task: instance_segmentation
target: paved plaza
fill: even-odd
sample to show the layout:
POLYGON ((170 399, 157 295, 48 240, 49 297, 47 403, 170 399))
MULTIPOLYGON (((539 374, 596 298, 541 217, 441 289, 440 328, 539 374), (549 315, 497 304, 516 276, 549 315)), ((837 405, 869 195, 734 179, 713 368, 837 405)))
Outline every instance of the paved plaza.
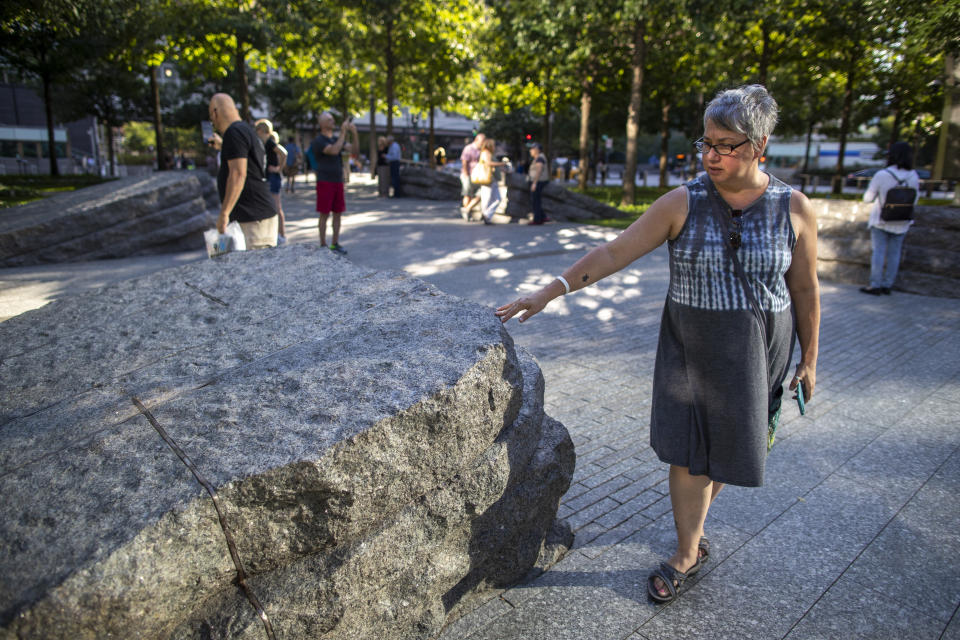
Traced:
MULTIPOLYGON (((654 356, 668 276, 667 250, 662 248, 597 285, 557 301, 529 322, 507 324, 513 339, 537 357, 546 379, 546 411, 567 426, 577 449, 576 473, 559 511, 576 532, 575 547, 557 566, 531 582, 490 595, 484 605, 448 626, 441 640, 510 640, 843 639, 960 638, 960 419, 960 301, 896 293, 889 297, 864 296, 852 285, 822 282, 821 346, 816 395, 801 418, 793 402, 786 404, 777 441, 767 461, 766 485, 758 489, 728 487, 719 494, 706 523, 713 555, 678 602, 663 607, 647 600, 646 579, 650 570, 673 553, 674 533, 667 486, 667 469, 650 450, 648 430, 654 356)), ((490 227, 460 220, 456 202, 376 198, 375 186, 359 178, 350 185, 341 240, 350 260, 373 269, 399 269, 491 309, 544 284, 614 232, 599 227, 559 223, 539 227, 505 223, 490 227)), ((0 270, 0 318, 16 315, 57 297, 205 257, 202 251, 168 256, 0 270)), ((294 196, 284 193, 290 242, 317 242, 312 187, 303 185, 294 196)))

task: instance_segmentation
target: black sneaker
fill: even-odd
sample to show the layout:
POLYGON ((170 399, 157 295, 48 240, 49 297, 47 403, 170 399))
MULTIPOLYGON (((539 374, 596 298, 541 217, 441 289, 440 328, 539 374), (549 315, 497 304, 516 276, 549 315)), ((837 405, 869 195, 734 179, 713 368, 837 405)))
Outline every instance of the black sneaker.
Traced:
POLYGON ((347 250, 343 248, 339 243, 333 243, 329 245, 330 250, 343 255, 347 253, 347 250))
POLYGON ((891 289, 886 287, 881 287, 881 293, 884 295, 891 295, 891 289))
POLYGON ((883 292, 881 288, 867 287, 860 287, 860 291, 867 294, 877 296, 883 295, 883 292))

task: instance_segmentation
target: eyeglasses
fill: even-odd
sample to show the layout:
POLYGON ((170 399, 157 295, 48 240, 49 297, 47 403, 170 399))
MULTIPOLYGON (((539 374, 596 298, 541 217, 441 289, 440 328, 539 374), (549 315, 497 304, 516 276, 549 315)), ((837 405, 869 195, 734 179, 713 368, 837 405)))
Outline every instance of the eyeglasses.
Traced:
POLYGON ((728 156, 738 147, 749 142, 749 138, 735 145, 733 145, 722 143, 714 145, 706 142, 702 138, 694 142, 694 145, 698 152, 703 153, 708 153, 710 149, 714 150, 719 156, 728 156))
POLYGON ((728 236, 728 240, 731 246, 734 251, 738 250, 742 245, 741 224, 742 210, 731 210, 731 218, 735 226, 735 229, 731 231, 728 236))

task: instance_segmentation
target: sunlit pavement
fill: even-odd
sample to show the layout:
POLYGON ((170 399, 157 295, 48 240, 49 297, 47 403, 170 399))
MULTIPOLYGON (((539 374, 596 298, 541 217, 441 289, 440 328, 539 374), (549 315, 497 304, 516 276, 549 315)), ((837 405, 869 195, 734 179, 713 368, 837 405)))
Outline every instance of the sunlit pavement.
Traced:
MULTIPOLYGON (((666 468, 650 450, 648 428, 654 355, 669 271, 663 247, 596 286, 561 299, 527 323, 507 325, 515 341, 537 357, 546 378, 546 411, 569 429, 577 449, 577 470, 558 512, 576 531, 575 549, 555 567, 531 583, 488 593, 482 606, 448 626, 442 640, 478 639, 497 640, 644 640, 686 638, 960 638, 960 558, 960 478, 960 301, 895 293, 889 297, 864 296, 852 285, 822 283, 823 320, 817 390, 803 418, 789 402, 767 465, 766 485, 760 489, 725 488, 714 504, 706 527, 714 553, 676 604, 655 607, 646 596, 646 574, 674 551, 666 468)), ((495 226, 463 222, 455 202, 377 198, 374 186, 361 175, 349 185, 341 241, 352 261, 376 269, 402 270, 491 309, 547 282, 591 248, 614 236, 610 229, 562 223, 533 227, 499 218, 495 226)), ((0 317, 14 315, 53 298, 206 256, 198 253, 45 267, 0 270, 0 317)), ((312 183, 300 184, 295 194, 283 194, 290 242, 318 242, 312 183)))

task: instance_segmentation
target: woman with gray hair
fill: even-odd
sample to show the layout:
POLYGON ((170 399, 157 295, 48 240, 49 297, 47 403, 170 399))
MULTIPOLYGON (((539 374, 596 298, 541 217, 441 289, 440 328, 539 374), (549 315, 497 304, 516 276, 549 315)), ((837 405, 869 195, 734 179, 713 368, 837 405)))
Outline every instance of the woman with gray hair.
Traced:
POLYGON ((817 219, 806 196, 759 169, 759 162, 777 120, 777 104, 763 86, 753 85, 721 92, 708 104, 704 117, 704 136, 693 144, 702 155, 705 173, 661 197, 620 236, 588 253, 542 290, 496 309, 503 323, 520 313, 519 322, 525 322, 555 298, 587 286, 622 269, 666 242, 670 257, 670 283, 663 313, 654 373, 650 433, 651 447, 669 467, 669 486, 677 539, 676 552, 648 577, 648 593, 657 603, 675 600, 685 580, 699 570, 711 553, 703 528, 710 505, 725 484, 753 487, 762 485, 765 461, 777 422, 795 337, 799 338, 801 356, 788 387, 810 398, 815 390, 820 311, 816 259, 817 219))

